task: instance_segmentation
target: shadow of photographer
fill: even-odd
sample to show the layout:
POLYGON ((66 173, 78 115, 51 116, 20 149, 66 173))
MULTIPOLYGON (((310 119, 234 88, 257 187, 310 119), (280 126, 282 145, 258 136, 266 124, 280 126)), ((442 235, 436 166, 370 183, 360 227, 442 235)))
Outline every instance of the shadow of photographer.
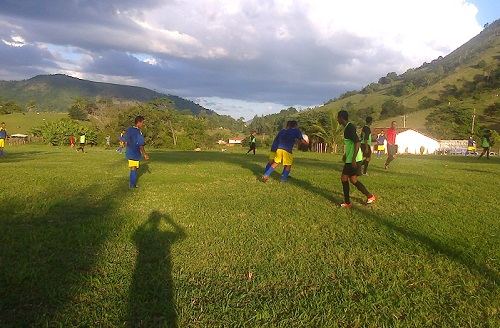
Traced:
POLYGON ((134 233, 133 238, 137 248, 136 264, 129 294, 129 307, 127 325, 131 327, 157 327, 161 326, 170 327, 177 327, 177 316, 175 307, 174 286, 172 275, 172 259, 171 248, 174 243, 185 238, 186 234, 183 229, 179 226, 168 216, 157 211, 153 211, 146 222, 134 233))

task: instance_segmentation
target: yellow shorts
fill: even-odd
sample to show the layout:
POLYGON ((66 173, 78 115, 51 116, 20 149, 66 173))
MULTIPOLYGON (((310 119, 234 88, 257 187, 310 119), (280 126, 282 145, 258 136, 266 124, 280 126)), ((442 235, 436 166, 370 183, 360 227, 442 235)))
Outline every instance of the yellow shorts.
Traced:
POLYGON ((384 151, 385 150, 385 146, 383 145, 378 145, 377 150, 380 151, 384 151))
POLYGON ((274 159, 276 156, 276 152, 271 151, 269 156, 269 160, 274 160, 274 159))
POLYGON ((474 146, 468 146, 467 150, 469 151, 473 151, 474 150, 474 146))
POLYGON ((128 167, 135 167, 139 168, 139 161, 132 160, 128 160, 128 167))
POLYGON ((4 148, 5 144, 5 139, 0 139, 0 148, 4 148))
POLYGON ((288 152, 287 151, 282 149, 278 149, 274 158, 274 160, 276 163, 280 163, 283 165, 292 165, 293 161, 293 154, 288 152))

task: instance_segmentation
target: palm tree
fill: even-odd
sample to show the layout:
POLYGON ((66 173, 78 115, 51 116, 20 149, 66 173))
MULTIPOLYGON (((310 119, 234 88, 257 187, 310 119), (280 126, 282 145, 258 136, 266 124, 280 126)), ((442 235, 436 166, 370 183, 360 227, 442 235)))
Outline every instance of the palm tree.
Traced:
POLYGON ((343 129, 342 125, 340 125, 336 119, 335 115, 332 110, 328 116, 327 124, 323 125, 318 121, 312 125, 314 130, 313 135, 324 141, 326 144, 330 144, 332 148, 332 152, 337 153, 338 147, 342 142, 342 137, 343 139, 342 133, 343 129))

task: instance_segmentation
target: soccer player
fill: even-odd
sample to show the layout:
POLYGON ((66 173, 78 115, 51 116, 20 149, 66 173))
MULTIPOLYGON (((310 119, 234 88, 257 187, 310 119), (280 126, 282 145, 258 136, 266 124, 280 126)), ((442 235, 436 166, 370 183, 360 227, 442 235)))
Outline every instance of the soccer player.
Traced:
POLYGON ((83 152, 81 153, 85 153, 84 149, 86 141, 86 137, 84 129, 83 128, 79 134, 79 142, 80 146, 76 149, 77 153, 80 149, 83 152))
POLYGON ((486 152, 486 158, 489 159, 490 141, 490 130, 486 130, 482 138, 482 144, 483 150, 478 159, 480 159, 486 152))
POLYGON ((137 170, 140 164, 139 161, 143 156, 145 160, 149 160, 149 157, 144 148, 145 142, 140 129, 144 126, 145 120, 143 116, 137 116, 134 121, 134 125, 127 130, 125 134, 126 142, 126 157, 128 161, 128 165, 130 169, 130 175, 129 188, 138 188, 137 183, 137 170))
POLYGON ((387 131, 386 135, 388 156, 386 162, 384 166, 385 169, 387 169, 390 163, 396 158, 396 154, 398 149, 398 147, 396 143, 396 137, 397 133, 396 128, 396 121, 392 121, 391 126, 387 131))
POLYGON ((337 121, 344 126, 344 134, 345 152, 343 156, 343 162, 345 163, 342 171, 341 178, 344 196, 344 202, 339 205, 342 207, 351 207, 350 198, 350 186, 349 181, 361 192, 367 197, 366 203, 369 204, 373 203, 376 199, 375 195, 371 194, 361 182, 356 179, 361 173, 361 163, 363 156, 360 147, 360 140, 356 132, 356 128, 348 119, 348 111, 342 110, 338 112, 337 121))
POLYGON ((284 168, 283 175, 281 181, 283 184, 286 180, 290 172, 291 166, 293 163, 293 157, 292 152, 294 144, 296 139, 301 140, 302 144, 307 145, 309 144, 309 141, 304 138, 301 132, 298 128, 298 123, 295 121, 290 121, 289 129, 284 131, 279 140, 276 152, 276 155, 272 164, 262 177, 262 181, 266 182, 273 171, 280 163, 283 164, 284 168))
POLYGON ((471 134, 471 135, 468 140, 467 150, 465 155, 467 156, 471 153, 475 155, 476 155, 475 147, 474 134, 471 134))
POLYGON ((377 159, 381 159, 382 158, 385 151, 385 137, 384 130, 381 130, 379 134, 377 136, 377 159))
POLYGON ((0 127, 0 158, 3 158, 4 156, 4 152, 5 142, 7 138, 7 132, 5 128, 6 127, 6 123, 5 122, 1 122, 0 127))
POLYGON ((267 162, 264 172, 265 173, 270 167, 274 162, 274 158, 276 157, 276 152, 278 147, 279 141, 283 135, 284 131, 288 130, 290 125, 290 121, 287 121, 285 129, 280 130, 273 141, 270 152, 268 164, 267 162))
POLYGON ((362 134, 361 143, 361 147, 363 154, 364 159, 363 162, 363 175, 368 175, 367 170, 369 163, 371 159, 372 149, 371 151, 372 138, 370 125, 372 124, 373 118, 369 116, 368 116, 365 121, 367 123, 363 126, 361 136, 362 134))
POLYGON ((119 146, 116 151, 118 154, 122 154, 123 149, 125 145, 126 140, 125 137, 125 130, 122 130, 118 138, 119 144, 119 146))
POLYGON ((252 151, 255 156, 256 148, 256 131, 253 131, 251 135, 250 136, 250 148, 247 152, 246 154, 247 154, 252 151))

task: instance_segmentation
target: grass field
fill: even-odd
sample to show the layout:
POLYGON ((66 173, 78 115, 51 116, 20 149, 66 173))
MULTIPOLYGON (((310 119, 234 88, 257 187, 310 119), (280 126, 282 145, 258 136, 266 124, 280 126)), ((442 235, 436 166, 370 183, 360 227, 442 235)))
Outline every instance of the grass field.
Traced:
POLYGON ((142 163, 138 189, 128 190, 128 170, 123 156, 100 148, 89 148, 85 155, 69 149, 39 145, 6 147, 6 157, 0 160, 0 327, 55 326, 152 327, 500 327, 500 189, 499 178, 500 158, 482 159, 446 156, 401 156, 394 161, 389 170, 383 170, 383 161, 373 159, 369 169, 370 176, 359 178, 379 198, 374 205, 363 205, 365 198, 356 190, 351 190, 353 205, 351 209, 336 207, 342 200, 340 155, 297 153, 291 177, 287 183, 279 184, 279 174, 274 173, 266 184, 258 181, 267 160, 267 151, 258 148, 258 155, 245 155, 246 149, 233 148, 226 152, 150 151, 151 161, 142 163))

